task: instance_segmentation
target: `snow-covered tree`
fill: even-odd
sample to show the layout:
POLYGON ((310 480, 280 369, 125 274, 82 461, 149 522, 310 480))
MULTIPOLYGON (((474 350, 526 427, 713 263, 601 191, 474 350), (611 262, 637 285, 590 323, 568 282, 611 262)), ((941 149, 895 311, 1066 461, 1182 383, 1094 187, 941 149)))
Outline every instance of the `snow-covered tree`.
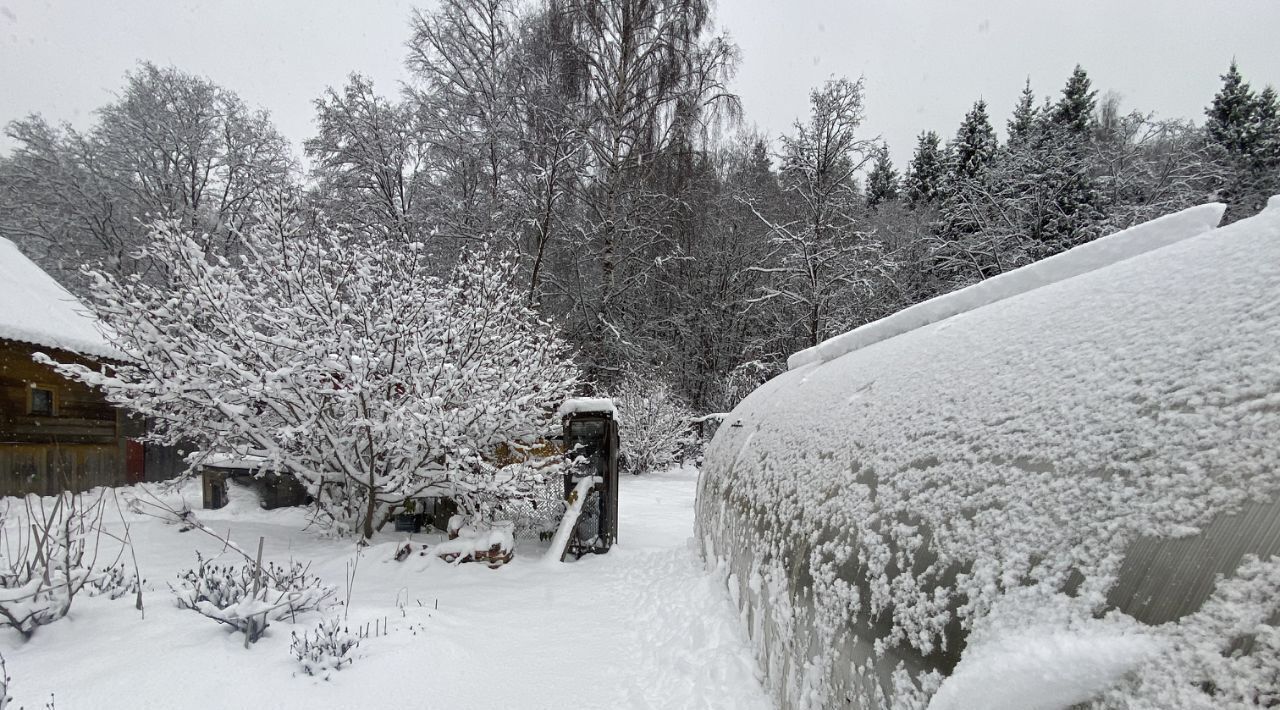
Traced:
POLYGON ((774 301, 780 305, 780 326, 796 337, 800 346, 812 346, 851 323, 857 301, 870 292, 872 282, 879 277, 882 258, 878 241, 857 226, 861 201, 855 177, 876 155, 875 144, 855 134, 863 118, 862 82, 842 78, 829 81, 810 93, 811 113, 807 122, 796 121, 793 136, 784 136, 780 170, 784 204, 783 219, 773 220, 757 211, 757 216, 770 232, 771 251, 756 272, 770 276, 755 303, 774 301))
POLYGON ((979 99, 966 115, 951 146, 948 164, 949 179, 951 183, 982 179, 996 156, 998 144, 994 130, 989 121, 985 101, 979 99))
POLYGON ((1097 91, 1092 88, 1092 83, 1083 67, 1077 64, 1062 91, 1062 95, 1047 114, 1050 122, 1078 135, 1086 134, 1092 126, 1093 115, 1096 104, 1097 91))
POLYGON ((1213 152, 1200 131, 1188 121, 1159 120, 1153 115, 1135 111, 1124 113, 1108 107, 1095 133, 1093 144, 1092 171, 1095 175, 1099 201, 1106 214, 1101 232, 1117 231, 1203 202, 1224 177, 1224 169, 1213 158, 1213 152))
POLYGON ((740 102, 726 87, 737 66, 737 49, 725 34, 714 34, 709 0, 566 0, 561 5, 567 34, 562 48, 578 91, 571 109, 580 119, 586 158, 578 191, 581 207, 575 228, 580 235, 566 280, 570 326, 582 348, 588 369, 603 379, 617 377, 628 361, 645 356, 636 333, 644 331, 654 293, 645 286, 663 278, 663 266, 682 256, 672 223, 683 196, 670 180, 672 163, 684 160, 680 176, 687 177, 688 158, 701 148, 708 131, 723 117, 737 114, 740 102))
POLYGON ((925 131, 918 137, 917 146, 903 181, 903 188, 909 204, 916 206, 932 204, 939 196, 945 176, 945 155, 941 147, 940 138, 935 131, 925 131))
POLYGON ((6 133, 15 146, 12 155, 0 161, 0 232, 16 240, 24 251, 68 286, 79 291, 80 280, 72 277, 83 262, 98 261, 118 276, 156 266, 133 258, 148 236, 142 222, 167 218, 185 226, 208 253, 225 254, 236 251, 236 236, 250 224, 265 199, 289 180, 294 167, 288 143, 275 129, 266 112, 248 107, 236 94, 204 78, 172 68, 143 63, 127 75, 118 99, 96 110, 96 122, 84 133, 67 126, 53 126, 37 115, 7 125, 6 133))
POLYGON ((318 134, 304 143, 307 155, 313 162, 313 173, 317 187, 316 196, 331 216, 374 240, 387 233, 403 241, 417 241, 426 238, 421 205, 425 184, 424 144, 412 129, 412 113, 409 105, 377 95, 371 79, 353 73, 340 92, 330 88, 314 102, 318 134))
POLYGON ((1040 226, 1038 248, 1032 250, 1036 257, 1046 256, 1090 240, 1100 235, 1099 224, 1103 217, 1098 204, 1097 187, 1091 167, 1090 145, 1097 91, 1091 88, 1091 81, 1082 67, 1077 66, 1064 87, 1061 96, 1044 117, 1045 121, 1034 154, 1040 173, 1039 181, 1048 209, 1043 213, 1046 219, 1040 226))
POLYGON ((636 475, 667 468, 679 462, 694 441, 691 424, 694 414, 686 402, 665 382, 660 379, 633 374, 620 382, 610 394, 618 409, 621 450, 625 457, 625 470, 636 475))
POLYGON ((889 156, 887 145, 882 144, 867 177, 866 200, 867 207, 875 207, 880 204, 898 199, 899 187, 899 178, 889 156))
POLYGON ((1037 126, 1039 112, 1035 104, 1034 94, 1028 77, 1020 95, 1019 100, 1011 117, 1007 122, 1007 143, 1011 148, 1024 145, 1032 139, 1037 126))
POLYGON ((1218 162, 1224 173, 1220 189, 1221 196, 1231 204, 1226 219, 1230 221, 1255 213, 1265 204, 1268 197, 1280 188, 1280 111, 1275 90, 1268 86, 1260 92, 1254 92, 1233 61, 1226 74, 1222 75, 1223 84, 1206 111, 1205 136, 1219 154, 1218 162))
POLYGON ((1207 118, 1204 128, 1208 139, 1232 153, 1246 153, 1253 148, 1253 124, 1255 105, 1254 93, 1239 71, 1237 64, 1233 59, 1226 73, 1221 76, 1223 84, 1205 112, 1207 118))
POLYGON ((519 90, 516 27, 516 4, 510 0, 444 0, 433 12, 414 11, 407 66, 417 80, 412 94, 418 131, 427 137, 439 175, 438 182, 453 204, 440 205, 446 232, 464 238, 483 238, 498 232, 514 237, 512 180, 521 163, 517 131, 524 98, 519 90))
POLYGON ((551 431, 556 407, 573 389, 577 373, 554 329, 528 311, 522 290, 510 283, 511 266, 485 252, 464 257, 447 278, 434 277, 430 258, 421 243, 389 238, 370 241, 324 225, 305 227, 283 199, 259 226, 244 235, 245 256, 235 259, 209 258, 192 236, 173 221, 158 223, 146 255, 166 266, 172 282, 159 288, 138 277, 91 271, 95 309, 129 360, 103 371, 70 364, 59 365, 62 372, 105 390, 109 399, 155 421, 159 441, 197 441, 204 450, 265 457, 270 467, 296 476, 308 488, 325 517, 368 538, 393 508, 412 496, 447 495, 473 513, 484 501, 521 496, 539 475, 537 461, 499 467, 493 452, 501 444, 519 446, 551 431))

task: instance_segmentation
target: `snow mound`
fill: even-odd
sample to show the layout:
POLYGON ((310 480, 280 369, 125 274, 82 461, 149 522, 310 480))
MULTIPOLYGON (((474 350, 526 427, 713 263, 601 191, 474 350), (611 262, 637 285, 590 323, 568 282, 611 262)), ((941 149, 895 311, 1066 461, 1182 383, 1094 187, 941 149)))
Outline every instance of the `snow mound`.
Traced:
POLYGON ((1043 635, 1029 632, 1001 640, 996 646, 972 655, 968 653, 941 686, 928 705, 928 710, 1063 710, 1096 697, 1154 654, 1159 645, 1153 638, 1135 635, 1051 633, 1043 635))
POLYGON ((0 237, 0 338, 54 348, 89 356, 117 359, 126 358, 109 343, 96 319, 85 305, 22 253, 10 240, 0 237))
MULTIPOLYGON (((728 579, 774 696, 785 707, 924 708, 951 674, 966 707, 997 707, 1004 697, 991 685, 992 701, 974 702, 968 692, 982 685, 981 647, 973 636, 1009 594, 1028 588, 1078 599, 1083 612, 1022 645, 1012 643, 992 668, 1012 663, 1020 648, 1066 662, 1053 697, 1066 698, 1087 683, 1091 691, 1125 676, 1089 708, 1223 707, 1235 698, 1280 696, 1280 540, 1266 511, 1280 491, 1280 208, 1206 233, 1221 211, 1213 204, 1129 230, 1146 247, 1131 255, 1118 235, 1064 254, 1076 275, 1037 265, 1009 274, 1010 291, 926 313, 917 327, 881 326, 891 337, 856 342, 842 356, 834 349, 764 384, 740 403, 708 449, 699 489, 697 531, 703 554, 732 572, 728 579), (1077 622, 1100 614, 1124 616, 1162 639, 1157 652, 1133 668, 1120 661, 1128 642, 1105 636, 1078 636, 1077 622), (1156 596, 1138 593, 1154 575, 1156 596), (1108 675, 1092 665, 1091 653, 1109 667, 1108 675), (925 323, 948 308, 956 314, 925 323)), ((1044 627, 1048 606, 1031 605, 1000 633, 1016 635, 1044 627)))
POLYGON ((829 339, 813 347, 795 353, 788 360, 788 369, 797 369, 806 365, 828 361, 872 344, 938 321, 1044 286, 1062 281, 1207 232, 1218 225, 1225 210, 1225 204, 1214 203, 1186 209, 1096 240, 1037 262, 912 306, 890 316, 829 339))

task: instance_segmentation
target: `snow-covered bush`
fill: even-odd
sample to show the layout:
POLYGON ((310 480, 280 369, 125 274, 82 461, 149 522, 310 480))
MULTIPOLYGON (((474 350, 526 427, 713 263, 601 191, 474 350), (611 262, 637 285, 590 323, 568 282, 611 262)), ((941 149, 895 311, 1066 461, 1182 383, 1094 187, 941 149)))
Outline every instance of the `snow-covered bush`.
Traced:
POLYGON ((180 608, 192 610, 247 634, 251 642, 259 639, 268 625, 268 620, 278 620, 312 611, 322 610, 335 603, 336 587, 324 585, 300 563, 292 562, 288 566, 266 563, 260 572, 254 564, 219 565, 197 553, 197 566, 180 574, 178 584, 170 584, 180 608))
POLYGON ((144 580, 140 580, 135 572, 127 569, 122 562, 102 569, 92 576, 88 583, 88 593, 93 597, 106 595, 110 600, 115 600, 127 595, 138 595, 144 580))
POLYGON ((0 627, 11 627, 28 639, 38 627, 54 622, 67 614, 75 598, 91 580, 97 551, 95 531, 101 524, 104 502, 100 497, 86 504, 79 494, 64 493, 51 498, 26 497, 23 509, 14 514, 7 504, 0 516, 0 595, 0 627))
POLYGON ((335 617, 330 617, 321 621, 313 632, 309 634, 305 632, 300 636, 293 631, 290 652, 299 662, 306 675, 328 677, 330 672, 338 670, 354 661, 351 653, 359 644, 359 640, 335 617))
POLYGON ((610 395, 618 409, 620 450, 625 459, 624 470, 636 475, 669 467, 696 454, 697 439, 693 434, 690 424, 694 414, 685 401, 662 379, 634 375, 622 381, 610 395))
POLYGON ((468 255, 444 278, 422 244, 395 239, 358 239, 322 223, 307 223, 283 200, 243 237, 244 254, 232 260, 209 256, 198 240, 174 222, 158 222, 143 256, 157 264, 168 281, 159 285, 141 275, 117 277, 103 271, 90 271, 95 310, 114 335, 113 344, 131 359, 106 369, 60 364, 62 373, 103 389, 111 401, 131 408, 154 423, 152 438, 167 443, 194 441, 205 451, 262 456, 267 467, 296 476, 331 520, 368 538, 390 509, 411 498, 446 494, 466 509, 478 496, 519 496, 536 465, 497 466, 489 462, 490 451, 504 443, 529 441, 551 432, 557 404, 572 390, 577 375, 563 340, 527 307, 524 293, 512 284, 514 265, 487 252, 468 255))
POLYGON ((919 306, 793 356, 789 371, 765 383, 736 407, 707 452, 698 491, 697 532, 701 548, 740 604, 769 687, 782 707, 992 708, 1164 708, 1271 707, 1280 693, 1280 544, 1270 532, 1280 513, 1280 307, 1280 205, 1280 198, 1264 214, 1216 230, 1222 205, 1198 208, 1099 241, 919 306))
POLYGON ((717 412, 728 412, 751 392, 770 378, 777 375, 784 369, 781 363, 752 360, 739 364, 721 377, 712 386, 708 404, 717 412))

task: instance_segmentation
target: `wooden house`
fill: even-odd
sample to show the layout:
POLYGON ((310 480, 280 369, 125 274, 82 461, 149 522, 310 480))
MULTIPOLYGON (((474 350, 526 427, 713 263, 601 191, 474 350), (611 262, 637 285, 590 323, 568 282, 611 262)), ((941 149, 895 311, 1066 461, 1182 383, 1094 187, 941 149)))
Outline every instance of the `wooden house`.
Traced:
POLYGON ((143 424, 107 402, 99 391, 61 376, 51 367, 35 362, 32 355, 40 351, 59 361, 95 365, 125 358, 108 343, 88 309, 5 238, 0 237, 0 495, 51 494, 64 490, 79 491, 96 486, 125 484, 171 477, 181 466, 172 450, 148 448, 129 437, 142 435, 143 424))

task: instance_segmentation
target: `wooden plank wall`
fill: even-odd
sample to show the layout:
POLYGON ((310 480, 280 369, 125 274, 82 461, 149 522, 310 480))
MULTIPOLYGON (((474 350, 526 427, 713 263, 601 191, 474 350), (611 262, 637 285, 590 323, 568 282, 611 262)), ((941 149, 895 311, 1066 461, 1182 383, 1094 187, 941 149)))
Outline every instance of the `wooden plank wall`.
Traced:
POLYGON ((116 445, 105 446, 78 444, 63 445, 21 444, 0 444, 0 496, 13 496, 29 494, 50 495, 66 490, 78 492, 97 486, 110 486, 123 484, 122 467, 116 445))
POLYGON ((81 490, 100 485, 119 485, 125 482, 125 435, 128 424, 120 411, 108 403, 99 392, 83 384, 65 379, 51 369, 30 359, 33 352, 44 351, 56 359, 89 364, 93 362, 69 353, 13 341, 0 340, 0 495, 51 494, 63 490, 81 490), (29 390, 33 384, 55 392, 55 412, 53 416, 32 415, 28 410, 29 390))

